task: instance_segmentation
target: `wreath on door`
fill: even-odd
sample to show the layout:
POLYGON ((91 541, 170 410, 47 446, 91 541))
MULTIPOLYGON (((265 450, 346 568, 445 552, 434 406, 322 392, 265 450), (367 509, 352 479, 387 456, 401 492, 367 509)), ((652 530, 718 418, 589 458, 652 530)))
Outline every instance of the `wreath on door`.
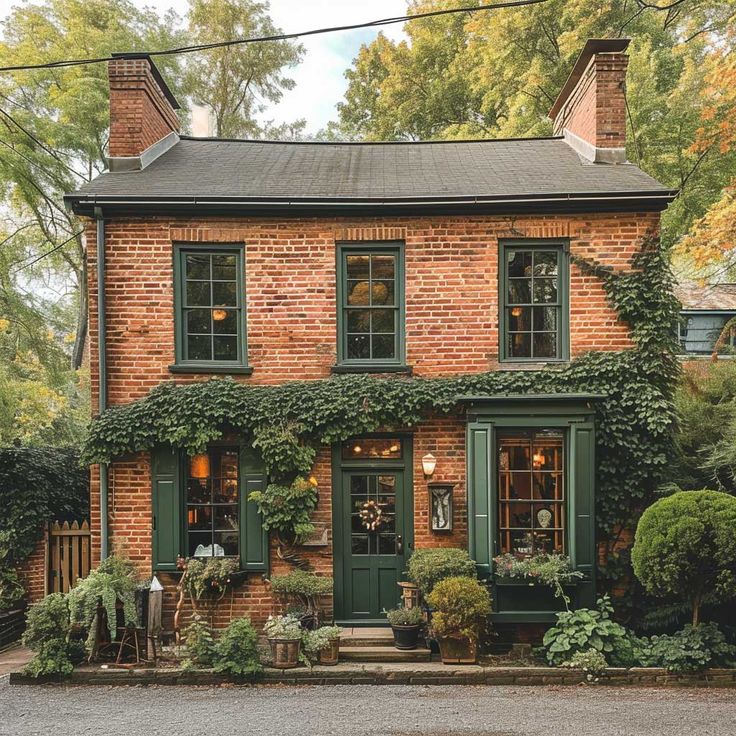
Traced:
POLYGON ((374 531, 378 530, 385 520, 383 516, 381 507, 373 500, 369 500, 362 505, 360 512, 360 517, 362 525, 369 531, 374 531))

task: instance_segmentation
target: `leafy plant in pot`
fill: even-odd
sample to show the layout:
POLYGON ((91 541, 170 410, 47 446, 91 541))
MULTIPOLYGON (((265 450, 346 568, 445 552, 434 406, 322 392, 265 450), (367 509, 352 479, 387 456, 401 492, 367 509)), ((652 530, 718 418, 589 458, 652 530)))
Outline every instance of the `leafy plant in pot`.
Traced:
POLYGON ((263 628, 269 643, 273 659, 272 666, 279 669, 288 669, 296 667, 300 660, 300 649, 304 631, 301 626, 299 619, 291 615, 286 615, 275 617, 270 617, 263 628))
POLYGON ((404 650, 412 650, 417 648, 419 634, 424 624, 424 620, 422 610, 417 607, 412 608, 398 608, 387 611, 386 616, 391 626, 394 638, 394 644, 397 649, 404 650))
POLYGON ((431 626, 432 635, 438 640, 443 664, 474 664, 477 660, 478 641, 482 627, 486 622, 491 610, 491 599, 487 588, 476 579, 465 577, 451 577, 439 582, 427 598, 429 604, 434 611, 431 626))
POLYGON ((316 661, 322 665, 337 665, 339 660, 339 648, 342 629, 337 626, 323 626, 313 631, 305 631, 302 640, 305 655, 310 662, 316 661))

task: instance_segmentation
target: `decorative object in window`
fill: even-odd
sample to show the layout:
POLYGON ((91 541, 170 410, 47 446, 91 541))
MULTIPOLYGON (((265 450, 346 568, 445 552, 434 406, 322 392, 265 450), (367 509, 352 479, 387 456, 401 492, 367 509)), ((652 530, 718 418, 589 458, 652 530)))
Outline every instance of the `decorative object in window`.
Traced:
POLYGON ((396 438, 362 438, 344 442, 342 446, 342 458, 345 460, 398 459, 402 459, 402 444, 400 439, 396 438))
POLYGON ((564 436, 561 430, 510 430, 498 434, 498 496, 499 546, 503 554, 509 553, 522 557, 530 557, 537 554, 563 553, 565 548, 565 515, 564 436))
POLYGON ((528 246, 524 245, 507 245, 502 250, 502 267, 503 271, 501 300, 502 338, 501 352, 502 358, 512 360, 551 360, 565 357, 564 338, 567 326, 565 273, 566 269, 562 247, 553 245, 528 246))
POLYGON ((341 363, 400 363, 403 359, 403 285, 401 277, 400 247, 358 248, 344 247, 341 252, 341 300, 339 316, 340 332, 339 359, 341 363))
POLYGON ((449 484, 434 483, 429 485, 430 507, 430 522, 432 531, 451 531, 453 527, 453 485, 449 484))

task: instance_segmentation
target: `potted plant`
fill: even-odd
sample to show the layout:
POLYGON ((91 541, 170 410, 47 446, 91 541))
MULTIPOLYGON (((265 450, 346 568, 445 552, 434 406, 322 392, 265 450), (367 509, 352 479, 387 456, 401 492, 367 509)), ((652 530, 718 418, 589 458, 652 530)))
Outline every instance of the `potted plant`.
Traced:
POLYGON ((299 621, 296 617, 289 615, 270 617, 264 627, 264 631, 269 642, 273 661, 272 666, 281 669, 295 668, 299 664, 301 641, 304 633, 299 621))
POLYGON ((303 639, 303 644, 306 656, 310 662, 317 662, 322 665, 337 665, 339 660, 339 647, 342 628, 335 626, 323 626, 313 631, 305 632, 303 639))
POLYGON ((314 629, 318 627, 320 615, 319 599, 323 596, 330 595, 333 590, 333 581, 331 577, 318 575, 300 569, 296 569, 285 575, 273 576, 270 580, 272 592, 277 595, 297 602, 302 612, 301 621, 303 628, 314 629))
POLYGON ((419 634, 424 622, 422 610, 416 606, 412 608, 397 608, 386 612, 386 616, 391 626, 394 638, 394 644, 397 649, 404 650, 412 650, 417 648, 419 634))
POLYGON ((451 577, 439 582, 428 597, 428 602, 434 611, 431 625, 432 635, 438 640, 443 664, 474 664, 477 660, 477 646, 481 628, 491 611, 491 599, 487 588, 476 579, 465 577, 451 577))

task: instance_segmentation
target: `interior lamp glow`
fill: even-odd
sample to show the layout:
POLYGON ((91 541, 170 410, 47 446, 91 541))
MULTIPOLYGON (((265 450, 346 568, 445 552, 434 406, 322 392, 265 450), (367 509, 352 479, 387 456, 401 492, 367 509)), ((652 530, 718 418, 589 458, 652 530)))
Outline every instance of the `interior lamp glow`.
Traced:
POLYGON ((191 457, 190 462, 190 478, 201 480, 206 479, 210 476, 210 459, 208 454, 198 454, 191 457))
POLYGON ((435 471, 436 463, 437 462, 435 456, 429 453, 422 457, 422 465, 425 477, 431 477, 435 471))
POLYGON ((212 313, 212 317, 214 321, 224 321, 227 317, 227 311, 223 309, 213 309, 212 313))

